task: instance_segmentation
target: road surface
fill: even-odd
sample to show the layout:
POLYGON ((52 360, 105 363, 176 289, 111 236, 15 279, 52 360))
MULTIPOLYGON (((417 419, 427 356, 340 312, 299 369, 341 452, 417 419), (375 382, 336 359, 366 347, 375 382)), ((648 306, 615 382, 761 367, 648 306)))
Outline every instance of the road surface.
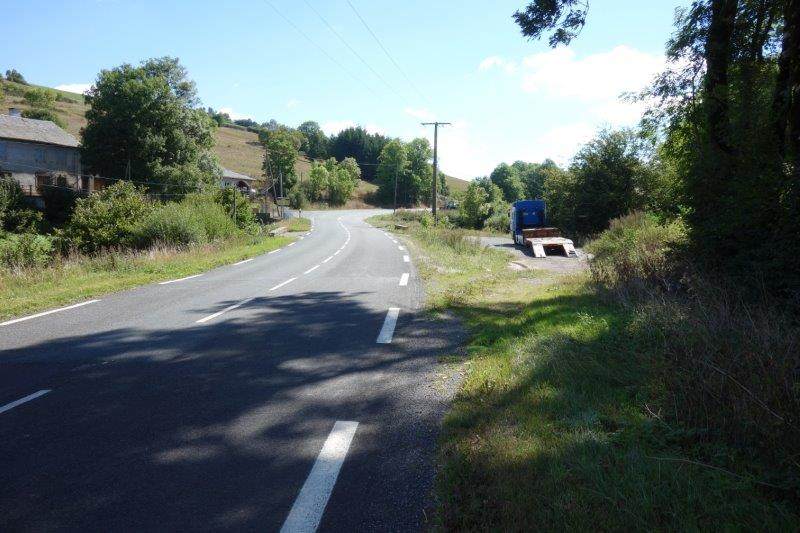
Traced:
POLYGON ((405 531, 425 528, 433 473, 435 437, 453 384, 438 361, 440 355, 454 352, 461 339, 455 325, 431 322, 420 312, 422 290, 407 249, 363 220, 374 212, 313 212, 314 230, 282 250, 196 276, 100 297, 91 303, 0 326, 0 531, 254 530, 263 531, 405 531))

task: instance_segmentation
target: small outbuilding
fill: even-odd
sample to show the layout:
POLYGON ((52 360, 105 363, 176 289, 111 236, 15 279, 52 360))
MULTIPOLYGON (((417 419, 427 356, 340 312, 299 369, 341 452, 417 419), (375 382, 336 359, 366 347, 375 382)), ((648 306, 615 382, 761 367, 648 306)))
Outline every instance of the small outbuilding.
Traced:
POLYGON ((223 172, 220 185, 223 187, 236 187, 245 194, 254 194, 257 190, 257 183, 258 179, 223 168, 223 172))

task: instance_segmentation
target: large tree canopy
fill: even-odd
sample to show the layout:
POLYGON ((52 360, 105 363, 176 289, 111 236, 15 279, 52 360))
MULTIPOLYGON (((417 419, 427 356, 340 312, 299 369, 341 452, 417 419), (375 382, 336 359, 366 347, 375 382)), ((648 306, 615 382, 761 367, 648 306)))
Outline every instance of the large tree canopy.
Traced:
MULTIPOLYGON (((106 177, 118 179, 129 177, 134 180, 153 182, 170 173, 170 169, 191 170, 197 179, 212 179, 210 175, 199 164, 213 145, 213 125, 206 112, 190 107, 194 99, 194 84, 185 77, 186 73, 176 60, 168 58, 145 61, 140 67, 125 64, 113 69, 102 71, 86 97, 90 107, 86 114, 87 125, 82 132, 82 161, 91 172, 106 177)), ((153 185, 150 189, 158 189, 159 185, 153 185)))
POLYGON ((379 157, 383 148, 390 141, 385 137, 379 134, 371 134, 361 127, 348 128, 333 136, 330 141, 330 154, 338 160, 342 160, 347 157, 353 157, 361 166, 362 178, 367 181, 374 181, 379 157))
POLYGON ((329 141, 327 137, 321 129, 318 123, 313 121, 305 121, 297 128, 299 132, 303 134, 304 138, 300 149, 311 159, 323 159, 328 156, 329 148, 329 141))

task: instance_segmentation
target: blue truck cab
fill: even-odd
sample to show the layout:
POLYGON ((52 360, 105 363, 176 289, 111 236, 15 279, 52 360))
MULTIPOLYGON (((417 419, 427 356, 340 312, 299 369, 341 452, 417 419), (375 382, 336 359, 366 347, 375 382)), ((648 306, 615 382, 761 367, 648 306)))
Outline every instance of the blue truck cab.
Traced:
POLYGON ((523 234, 523 229, 538 228, 546 227, 546 206, 544 200, 521 200, 513 203, 510 209, 510 228, 511 236, 515 243, 519 245, 525 245, 523 234))

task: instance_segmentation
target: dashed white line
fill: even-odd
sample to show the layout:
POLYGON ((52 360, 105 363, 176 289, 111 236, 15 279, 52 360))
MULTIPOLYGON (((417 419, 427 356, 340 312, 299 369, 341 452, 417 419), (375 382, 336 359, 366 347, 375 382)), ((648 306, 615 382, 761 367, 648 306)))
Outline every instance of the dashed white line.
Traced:
POLYGON ((409 273, 403 273, 401 277, 399 282, 399 286, 407 286, 409 279, 409 273))
POLYGON ((326 259, 322 261, 322 263, 326 263, 333 259, 333 255, 326 258, 326 259))
POLYGON ((277 250, 273 250, 267 253, 269 254, 267 255, 272 254, 276 253, 280 251, 280 249, 275 249, 277 250))
POLYGON ((334 256, 339 255, 340 252, 341 254, 341 250, 342 249, 338 250, 332 255, 334 256))
POLYGON ((9 403, 0 407, 0 414, 10 410, 20 405, 40 397, 50 392, 51 392, 50 388, 44 390, 40 390, 34 393, 9 403))
POLYGON ((308 274, 312 272, 321 266, 322 265, 318 264, 305 271, 303 274, 308 274))
POLYGON ((403 261, 406 263, 408 263, 410 262, 410 258, 409 255, 404 255, 403 257, 403 261))
POLYGON ((404 251, 405 249, 405 247, 401 245, 399 245, 398 248, 400 251, 404 251))
POLYGON ((232 305, 222 310, 205 317, 196 321, 196 323, 202 324, 214 319, 221 315, 225 313, 236 309, 248 303, 254 299, 254 297, 251 297, 240 302, 232 305))
POLYGON ((393 239, 391 239, 393 243, 397 244, 395 243, 397 243, 397 240, 393 239))
POLYGON ((391 343, 398 318, 400 309, 395 307, 389 309, 378 337, 375 343, 386 344, 391 343))
POLYGON ((0 326, 6 326, 21 322, 55 313, 73 309, 94 303, 99 302, 99 299, 95 299, 68 306, 47 311, 2 322, 0 322, 0 326))
POLYGON ((337 421, 326 440, 281 529, 281 533, 310 533, 316 531, 321 519, 358 426, 358 422, 350 421, 337 421))
POLYGON ((253 261, 253 258, 249 258, 251 259, 246 259, 233 264, 233 266, 237 266, 240 265, 253 261))
POLYGON ((278 289, 292 282, 297 279, 297 277, 293 277, 269 289, 269 291, 273 291, 278 289))
POLYGON ((288 244, 287 247, 288 247, 292 246, 296 244, 296 241, 293 242, 288 244))
POLYGON ((199 277, 203 274, 196 274, 198 275, 193 275, 177 279, 161 282, 160 281, 159 285, 165 285, 179 282, 199 277))

